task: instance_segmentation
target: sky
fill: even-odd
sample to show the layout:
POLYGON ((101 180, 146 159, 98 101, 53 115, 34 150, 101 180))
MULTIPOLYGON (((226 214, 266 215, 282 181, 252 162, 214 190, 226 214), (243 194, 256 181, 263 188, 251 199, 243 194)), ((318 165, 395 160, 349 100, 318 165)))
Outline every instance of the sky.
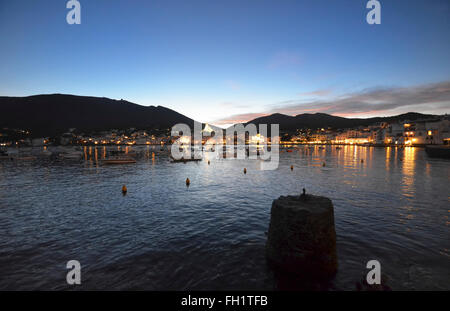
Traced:
POLYGON ((95 96, 126 100, 142 105, 161 105, 175 110, 198 121, 226 125, 277 112, 291 115, 320 112, 349 117, 387 116, 412 111, 441 114, 450 112, 450 0, 381 0, 381 25, 370 25, 366 22, 367 0, 272 0, 184 0, 146 1, 110 0, 81 0, 81 25, 69 25, 66 21, 66 0, 0 0, 0 96, 22 96, 57 93, 95 96))

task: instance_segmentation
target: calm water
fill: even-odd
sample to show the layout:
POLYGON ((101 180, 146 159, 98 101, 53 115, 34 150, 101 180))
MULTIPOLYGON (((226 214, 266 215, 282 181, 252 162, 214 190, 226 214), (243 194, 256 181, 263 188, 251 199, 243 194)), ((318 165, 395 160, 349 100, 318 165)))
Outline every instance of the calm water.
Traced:
MULTIPOLYGON (((367 260, 380 260, 383 277, 393 290, 450 290, 450 160, 429 159, 422 148, 371 148, 348 146, 339 151, 329 146, 325 149, 301 147, 292 153, 281 153, 280 165, 277 171, 260 171, 258 161, 212 160, 210 166, 205 160, 199 163, 173 164, 168 162, 168 153, 152 147, 140 147, 147 154, 134 165, 104 166, 96 165, 94 148, 91 159, 81 163, 66 163, 43 160, 31 162, 0 162, 0 289, 70 289, 66 283, 66 262, 72 259, 80 260, 82 267, 82 284, 78 289, 141 289, 150 290, 243 289, 322 289, 355 290, 355 283, 365 277, 367 260), (335 279, 326 284, 310 284, 301 280, 290 280, 271 271, 263 257, 272 200, 282 195, 299 193, 304 186, 311 193, 328 196, 334 201, 339 269, 335 279), (122 197, 121 188, 125 183, 129 193, 122 197), (188 189, 184 183, 187 177, 192 181, 188 189)), ((103 149, 98 147, 97 156, 101 156, 103 149)))

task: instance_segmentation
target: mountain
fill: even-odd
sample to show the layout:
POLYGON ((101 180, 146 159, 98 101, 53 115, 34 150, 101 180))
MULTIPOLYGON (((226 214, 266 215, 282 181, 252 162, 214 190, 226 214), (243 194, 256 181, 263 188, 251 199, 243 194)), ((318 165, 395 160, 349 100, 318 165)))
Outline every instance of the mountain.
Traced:
POLYGON ((0 97, 0 128, 6 127, 31 130, 33 136, 48 136, 64 132, 71 128, 75 128, 81 131, 93 131, 98 130, 136 128, 151 129, 167 129, 178 123, 184 123, 192 126, 194 121, 186 116, 167 108, 160 106, 142 106, 123 100, 117 100, 106 98, 57 94, 39 95, 25 97, 0 97))
MULTIPOLYGON (((103 97, 93 97, 57 94, 39 95, 25 97, 0 97, 0 129, 5 127, 30 130, 35 137, 50 136, 65 132, 70 128, 75 128, 79 131, 97 131, 113 129, 125 129, 133 127, 139 129, 170 129, 174 124, 183 123, 192 127, 195 121, 171 109, 160 106, 143 106, 123 100, 116 100, 103 97)), ((292 116, 276 113, 271 115, 257 118, 245 124, 280 124, 280 131, 291 132, 297 129, 315 128, 350 128, 384 122, 392 122, 404 120, 415 120, 435 116, 416 113, 409 113, 391 117, 379 117, 366 119, 346 118, 334 116, 322 113, 308 114, 301 114, 292 116)))
POLYGON ((305 114, 300 114, 295 116, 291 116, 277 113, 268 116, 260 117, 245 123, 245 125, 252 123, 256 125, 263 124, 280 124, 280 131, 287 132, 294 131, 297 129, 307 129, 328 128, 330 127, 335 129, 354 128, 360 126, 366 126, 382 122, 394 122, 406 120, 410 120, 412 121, 420 119, 437 117, 435 115, 431 115, 409 112, 409 113, 388 117, 377 117, 364 119, 339 117, 323 113, 305 114))

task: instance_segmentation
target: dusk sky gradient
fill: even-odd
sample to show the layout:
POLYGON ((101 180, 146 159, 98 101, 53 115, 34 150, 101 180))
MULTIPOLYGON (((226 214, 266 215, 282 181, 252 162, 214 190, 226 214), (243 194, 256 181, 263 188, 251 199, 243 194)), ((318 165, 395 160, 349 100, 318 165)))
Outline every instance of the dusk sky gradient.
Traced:
POLYGON ((163 105, 199 121, 224 125, 275 112, 280 112, 293 115, 305 112, 323 112, 341 116, 364 117, 392 115, 410 111, 441 114, 450 112, 450 0, 381 0, 381 25, 366 24, 366 0, 343 0, 277 1, 253 0, 225 1, 213 0, 157 1, 81 0, 81 25, 67 25, 66 20, 66 1, 0 0, 0 96, 17 96, 56 93, 96 96, 123 99, 143 105, 163 105))

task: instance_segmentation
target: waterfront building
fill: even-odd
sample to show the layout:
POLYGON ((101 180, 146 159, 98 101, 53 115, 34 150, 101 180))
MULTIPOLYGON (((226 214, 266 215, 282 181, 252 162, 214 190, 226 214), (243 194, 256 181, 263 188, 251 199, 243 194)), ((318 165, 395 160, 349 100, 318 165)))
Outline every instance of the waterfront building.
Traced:
POLYGON ((399 123, 393 123, 389 124, 385 129, 385 138, 384 140, 385 144, 403 144, 404 125, 399 123))
POLYGON ((426 144, 427 134, 426 128, 425 126, 425 122, 417 121, 419 122, 409 123, 405 123, 404 126, 403 142, 406 146, 407 145, 426 144))
POLYGON ((338 144, 367 144, 372 142, 371 133, 371 132, 366 129, 362 130, 358 129, 351 129, 338 135, 335 138, 332 142, 338 144))
POLYGON ((427 140, 426 141, 427 144, 448 144, 450 140, 450 121, 447 119, 444 119, 436 121, 425 122, 427 140))

